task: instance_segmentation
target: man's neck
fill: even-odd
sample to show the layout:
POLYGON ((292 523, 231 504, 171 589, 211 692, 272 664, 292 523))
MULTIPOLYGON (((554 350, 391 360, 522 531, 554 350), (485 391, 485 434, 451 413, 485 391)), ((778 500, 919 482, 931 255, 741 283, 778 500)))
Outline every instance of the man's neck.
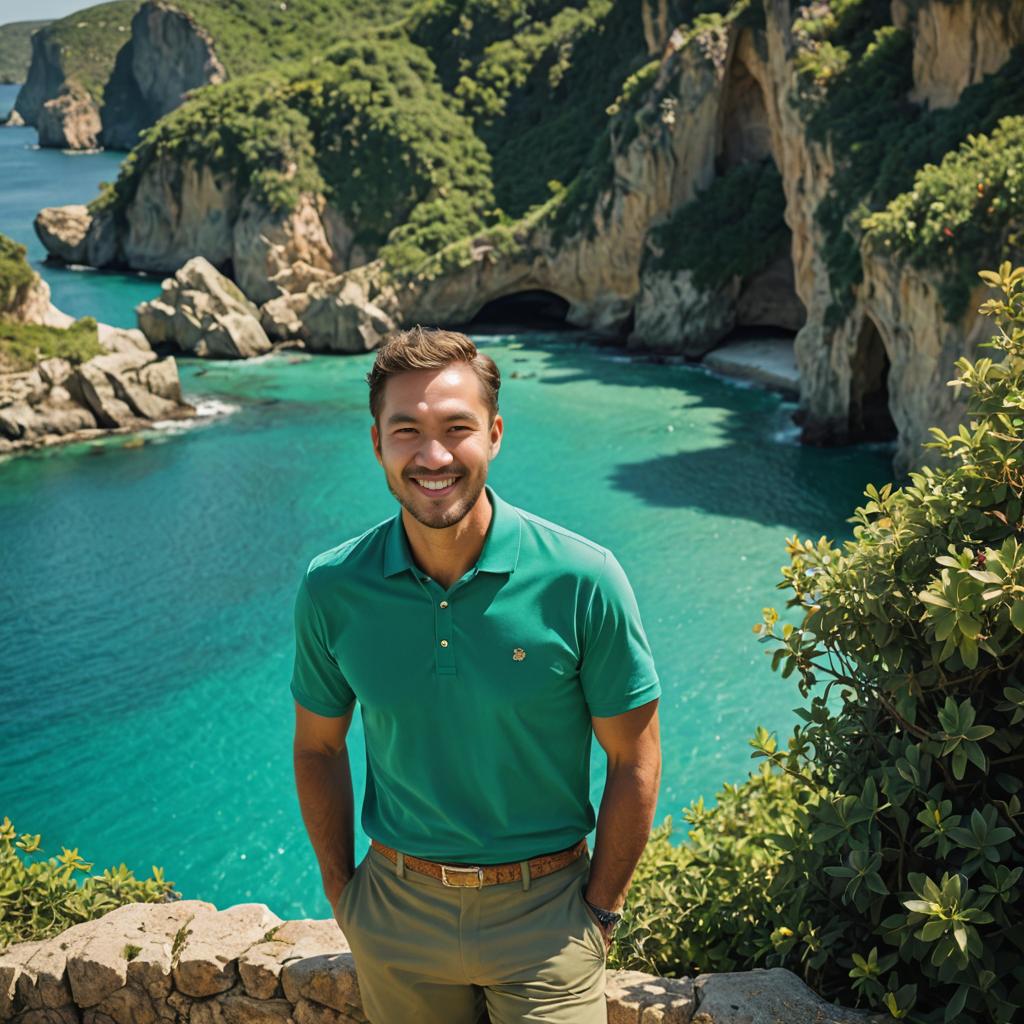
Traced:
POLYGON ((479 559, 493 512, 485 490, 482 490, 473 508, 457 523, 442 529, 429 528, 418 521, 403 508, 402 519, 414 563, 447 590, 458 579, 479 559))

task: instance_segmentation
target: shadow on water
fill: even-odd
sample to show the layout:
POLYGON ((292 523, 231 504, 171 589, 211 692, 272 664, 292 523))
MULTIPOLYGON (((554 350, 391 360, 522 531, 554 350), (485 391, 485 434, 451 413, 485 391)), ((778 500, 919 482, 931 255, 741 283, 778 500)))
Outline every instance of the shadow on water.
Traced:
MULTIPOLYGON (((540 385, 605 384, 621 388, 678 387, 681 401, 674 413, 678 415, 671 435, 677 450, 633 461, 621 461, 608 469, 611 485, 655 507, 696 509, 731 519, 741 518, 759 524, 796 530, 802 538, 850 536, 853 527, 845 520, 865 499, 862 491, 869 482, 879 486, 894 479, 891 463, 893 445, 884 443, 818 448, 800 444, 791 418, 797 404, 767 389, 718 376, 702 366, 649 361, 620 347, 595 346, 593 338, 557 333, 531 336, 528 347, 544 351, 547 363, 537 379, 540 385)), ((643 438, 652 437, 645 424, 643 438)))

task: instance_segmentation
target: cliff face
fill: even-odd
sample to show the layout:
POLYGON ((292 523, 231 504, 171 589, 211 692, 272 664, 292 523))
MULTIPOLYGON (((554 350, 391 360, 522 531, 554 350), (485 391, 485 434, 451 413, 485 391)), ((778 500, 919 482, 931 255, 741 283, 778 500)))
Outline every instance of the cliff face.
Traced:
POLYGON ((108 148, 129 149, 136 143, 142 130, 179 105, 187 90, 226 80, 227 72, 216 54, 212 37, 188 15, 158 0, 144 3, 132 20, 130 41, 120 51, 105 92, 105 102, 101 112, 103 144, 108 148))
POLYGON ((44 103, 57 98, 65 82, 66 76, 58 41, 45 31, 36 33, 31 40, 31 60, 25 82, 19 91, 14 108, 27 124, 36 125, 44 103))

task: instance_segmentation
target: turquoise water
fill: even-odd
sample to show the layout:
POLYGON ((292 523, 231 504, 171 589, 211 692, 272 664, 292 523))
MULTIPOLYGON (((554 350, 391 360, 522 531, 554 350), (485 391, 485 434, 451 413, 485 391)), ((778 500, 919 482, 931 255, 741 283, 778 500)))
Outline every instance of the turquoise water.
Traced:
MULTIPOLYGON (((298 578, 310 557, 394 513, 396 507, 371 451, 364 376, 373 356, 296 358, 286 354, 243 363, 180 360, 183 387, 192 399, 226 411, 175 433, 148 430, 144 447, 126 450, 120 437, 0 462, 0 730, 0 809, 20 830, 42 834, 46 855, 75 846, 98 870, 123 861, 139 874, 161 864, 182 893, 222 906, 261 901, 282 917, 329 915, 295 797, 291 760, 291 610, 298 578)), ((612 547, 633 581, 662 677, 663 782, 656 822, 751 769, 747 739, 757 724, 785 731, 793 723, 796 688, 773 674, 750 628, 765 604, 782 604, 775 588, 787 534, 848 536, 846 518, 867 482, 889 479, 888 456, 880 450, 809 450, 792 443, 788 404, 773 394, 719 379, 697 368, 648 365, 559 335, 528 334, 478 339, 503 371, 504 442, 489 479, 504 498, 612 547)), ((10 147, 0 130, 0 231, 24 237, 36 208, 81 195, 83 178, 111 176, 109 155, 67 157, 10 147), (16 202, 7 191, 12 166, 31 169, 15 186, 16 202)), ((96 302, 124 308, 134 302, 123 276, 84 274, 96 302)), ((359 715, 351 738, 357 805, 365 784, 359 715)), ((596 807, 603 783, 603 754, 595 750, 592 792, 596 807)), ((359 832, 357 857, 368 843, 359 832)))
MULTIPOLYGON (((35 129, 0 127, 0 231, 27 247, 31 265, 50 284, 53 302, 65 312, 77 317, 87 315, 121 327, 136 327, 134 306, 159 294, 160 277, 130 273, 99 272, 88 268, 74 269, 45 264, 46 251, 36 236, 32 223, 35 214, 44 206, 86 203, 97 195, 100 181, 114 181, 123 153, 78 154, 37 148, 35 129)), ((5 116, 13 106, 18 86, 0 85, 0 116, 5 116)))

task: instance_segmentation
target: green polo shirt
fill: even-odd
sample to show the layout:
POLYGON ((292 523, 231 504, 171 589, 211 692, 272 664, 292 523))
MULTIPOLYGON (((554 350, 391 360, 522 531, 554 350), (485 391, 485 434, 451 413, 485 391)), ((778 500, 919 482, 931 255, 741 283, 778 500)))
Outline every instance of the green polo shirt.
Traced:
POLYGON ((607 548, 503 501, 487 484, 493 514, 478 562, 447 590, 418 568, 412 558, 400 513, 312 559, 301 582, 295 605, 296 650, 290 690, 298 704, 321 716, 343 716, 357 699, 361 705, 367 764, 362 824, 365 834, 410 855, 451 863, 488 864, 520 860, 568 847, 591 832, 597 819, 588 793, 593 717, 611 717, 655 700, 662 692, 633 592, 619 563, 607 548))

